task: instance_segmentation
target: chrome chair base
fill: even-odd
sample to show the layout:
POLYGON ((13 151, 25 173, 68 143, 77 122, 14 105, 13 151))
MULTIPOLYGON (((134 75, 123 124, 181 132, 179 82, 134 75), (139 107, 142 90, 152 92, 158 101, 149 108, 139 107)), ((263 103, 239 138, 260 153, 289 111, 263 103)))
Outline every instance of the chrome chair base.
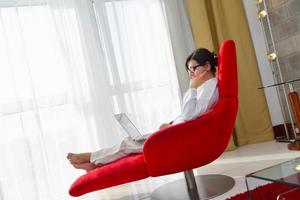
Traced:
POLYGON ((197 187, 188 188, 187 186, 189 181, 185 179, 183 179, 168 183, 160 187, 154 191, 151 195, 151 200, 191 200, 208 199, 216 197, 225 193, 231 189, 235 184, 235 180, 229 176, 221 175, 202 175, 200 176, 196 176, 195 179, 197 187))

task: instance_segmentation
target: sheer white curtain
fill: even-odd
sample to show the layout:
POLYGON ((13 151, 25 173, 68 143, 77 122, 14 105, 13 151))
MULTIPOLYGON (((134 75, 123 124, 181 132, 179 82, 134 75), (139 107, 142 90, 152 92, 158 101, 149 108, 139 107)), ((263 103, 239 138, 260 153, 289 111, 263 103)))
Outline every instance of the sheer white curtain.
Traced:
POLYGON ((165 16, 165 20, 167 21, 169 32, 170 39, 172 47, 177 74, 177 76, 181 93, 182 94, 188 89, 189 83, 189 78, 184 67, 187 55, 188 55, 196 48, 193 38, 189 20, 187 13, 187 9, 186 0, 160 0, 164 6, 165 16))
POLYGON ((149 133, 155 131, 162 122, 169 122, 180 113, 181 97, 181 93, 178 81, 178 76, 184 79, 181 83, 187 89, 188 83, 184 65, 186 56, 191 52, 194 47, 194 43, 184 7, 184 1, 148 0, 95 0, 95 7, 100 35, 107 60, 107 65, 106 73, 108 74, 110 86, 110 94, 112 97, 114 108, 114 112, 126 112, 144 133, 149 133), (176 24, 174 20, 179 19, 181 20, 176 24), (181 34, 184 31, 185 35, 181 34))
MULTIPOLYGON (((99 149, 119 142, 124 136, 112 114, 126 111, 144 132, 152 132, 163 122, 169 121, 180 112, 180 96, 175 65, 184 67, 184 60, 177 61, 173 40, 180 44, 187 39, 172 36, 166 2, 153 0, 137 1, 130 0, 118 1, 96 1, 95 4, 87 0, 14 0, 9 1, 0 1, 0 153, 1 160, 0 171, 0 200, 38 200, 69 199, 67 192, 71 182, 83 172, 72 169, 65 157, 68 151, 79 152, 99 149)), ((182 47, 185 52, 184 58, 192 49, 191 44, 182 47)), ((171 13, 178 14, 178 9, 172 9, 171 13)))
POLYGON ((69 199, 67 192, 72 181, 83 172, 72 169, 65 157, 68 151, 77 152, 90 150, 111 145, 121 139, 116 128, 112 113, 112 107, 107 92, 105 78, 101 73, 101 68, 103 60, 95 18, 91 2, 86 0, 66 1, 57 1, 21 1, 1 2, 0 13, 0 113, 0 155, 1 159, 0 172, 0 200, 69 199))

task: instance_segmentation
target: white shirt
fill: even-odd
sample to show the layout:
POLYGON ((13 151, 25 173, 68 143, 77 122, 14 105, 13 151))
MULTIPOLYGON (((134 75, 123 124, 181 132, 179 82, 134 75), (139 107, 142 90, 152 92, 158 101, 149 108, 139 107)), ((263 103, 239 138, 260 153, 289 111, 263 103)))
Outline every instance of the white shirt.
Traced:
POLYGON ((193 120, 202 115, 214 107, 214 105, 218 102, 219 96, 218 88, 217 83, 217 78, 213 78, 206 81, 200 86, 196 89, 197 88, 189 88, 188 90, 185 94, 183 98, 183 101, 182 112, 179 116, 175 118, 173 124, 177 124, 181 122, 193 120))

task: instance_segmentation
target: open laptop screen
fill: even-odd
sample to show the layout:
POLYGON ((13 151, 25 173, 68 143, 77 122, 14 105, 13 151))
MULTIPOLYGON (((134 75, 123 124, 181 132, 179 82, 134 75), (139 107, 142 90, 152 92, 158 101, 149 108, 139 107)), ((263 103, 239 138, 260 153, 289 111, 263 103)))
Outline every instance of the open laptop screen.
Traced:
POLYGON ((136 127, 129 119, 126 114, 122 113, 118 114, 116 114, 115 117, 120 124, 124 129, 129 136, 133 139, 136 139, 142 136, 142 135, 138 129, 136 127))

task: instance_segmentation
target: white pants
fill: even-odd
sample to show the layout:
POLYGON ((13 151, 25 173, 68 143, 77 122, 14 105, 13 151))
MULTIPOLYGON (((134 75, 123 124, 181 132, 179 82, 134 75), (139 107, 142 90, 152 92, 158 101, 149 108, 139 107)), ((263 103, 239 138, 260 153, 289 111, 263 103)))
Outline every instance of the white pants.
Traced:
POLYGON ((103 165, 114 161, 127 156, 130 154, 137 153, 141 153, 143 150, 143 145, 145 140, 136 141, 132 139, 129 137, 127 137, 119 144, 109 148, 105 148, 91 153, 90 162, 95 164, 96 165, 103 165))

